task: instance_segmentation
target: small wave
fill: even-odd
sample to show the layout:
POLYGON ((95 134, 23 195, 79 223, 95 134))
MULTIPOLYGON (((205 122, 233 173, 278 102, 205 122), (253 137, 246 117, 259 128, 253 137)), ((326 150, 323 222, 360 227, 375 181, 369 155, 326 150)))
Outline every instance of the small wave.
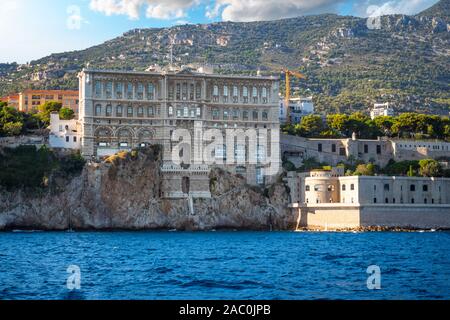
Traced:
POLYGON ((13 233, 40 233, 45 231, 42 230, 25 230, 15 229, 17 230, 12 230, 13 233))

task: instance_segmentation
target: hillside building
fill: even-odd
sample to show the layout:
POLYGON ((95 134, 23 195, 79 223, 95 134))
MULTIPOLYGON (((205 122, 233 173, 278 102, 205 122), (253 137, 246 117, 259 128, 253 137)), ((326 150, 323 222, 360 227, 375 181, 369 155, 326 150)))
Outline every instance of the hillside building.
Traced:
MULTIPOLYGON (((304 97, 300 98, 294 98, 290 99, 290 103, 289 107, 290 113, 290 120, 292 124, 296 124, 300 123, 302 118, 307 115, 313 114, 315 111, 313 102, 311 97, 304 97)), ((280 99, 280 106, 279 115, 281 123, 286 123, 287 118, 285 104, 286 103, 284 99, 280 99)))
POLYGON ((407 160, 418 160, 430 158, 437 159, 450 157, 450 143, 443 141, 431 141, 405 140, 382 138, 374 140, 360 139, 354 134, 352 138, 338 139, 311 139, 295 136, 285 135, 281 135, 281 155, 298 167, 302 165, 305 160, 313 158, 320 162, 323 162, 333 166, 346 162, 357 161, 372 162, 381 167, 386 166, 390 160, 400 161, 407 160))
POLYGON ((383 116, 394 116, 395 114, 394 110, 390 105, 389 103, 385 103, 381 104, 374 104, 374 106, 372 110, 370 112, 371 119, 373 120, 378 117, 383 116))
POLYGON ((53 101, 62 103, 63 107, 72 109, 77 116, 79 109, 79 92, 74 90, 33 90, 29 89, 19 93, 18 110, 25 112, 30 112, 34 110, 38 110, 39 106, 47 102, 53 101))

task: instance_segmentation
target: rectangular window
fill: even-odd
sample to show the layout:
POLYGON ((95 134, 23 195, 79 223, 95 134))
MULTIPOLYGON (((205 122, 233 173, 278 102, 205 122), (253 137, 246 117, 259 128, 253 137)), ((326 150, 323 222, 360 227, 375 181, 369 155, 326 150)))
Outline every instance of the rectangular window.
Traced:
POLYGON ((181 100, 181 84, 176 84, 176 100, 181 100))
POLYGON ((340 148, 339 151, 339 155, 341 156, 345 156, 346 154, 345 148, 340 148))
POLYGON ((377 154, 381 154, 381 145, 377 145, 377 149, 376 147, 377 151, 377 154))
POLYGON ((144 96, 144 87, 142 83, 138 83, 137 86, 137 99, 139 100, 143 100, 144 96))
POLYGON ((116 83, 115 85, 116 89, 115 87, 115 92, 116 98, 121 99, 122 99, 123 95, 123 87, 122 83, 116 83))
POLYGON ((194 100, 194 96, 195 92, 194 84, 190 84, 190 89, 189 94, 191 102, 192 101, 194 100))
MULTIPOLYGON (((95 95, 98 97, 100 97, 102 93, 102 83, 100 81, 96 81, 95 84, 95 95)), ((34 100, 34 97, 33 98, 34 100)))
POLYGON ((366 143, 364 146, 364 153, 366 153, 366 155, 369 151, 368 145, 366 143))
POLYGON ((423 185, 423 191, 426 192, 429 190, 428 185, 423 185))
POLYGON ((199 100, 201 99, 201 84, 199 83, 198 82, 195 89, 196 91, 196 99, 199 100))
POLYGON ((322 152, 323 148, 322 144, 320 142, 318 145, 318 152, 322 152))
POLYGON ((335 153, 336 151, 336 144, 332 144, 332 153, 335 153))
POLYGON ((112 96, 113 85, 111 81, 108 81, 106 84, 105 92, 106 94, 106 98, 110 99, 112 96))
POLYGON ((66 136, 66 141, 68 144, 69 140, 69 136, 66 136))
POLYGON ((75 135, 73 138, 73 142, 77 143, 75 142, 77 142, 77 137, 75 135))
POLYGON ((149 100, 153 100, 154 98, 155 88, 153 83, 149 83, 151 84, 148 84, 147 93, 147 99, 149 100))
POLYGON ((127 99, 133 99, 133 85, 132 83, 128 83, 127 86, 127 99))

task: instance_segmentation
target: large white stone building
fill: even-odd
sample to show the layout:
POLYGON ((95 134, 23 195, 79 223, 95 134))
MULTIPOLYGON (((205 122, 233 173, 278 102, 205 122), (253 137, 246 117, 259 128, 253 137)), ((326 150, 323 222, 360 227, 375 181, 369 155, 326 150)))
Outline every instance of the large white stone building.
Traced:
POLYGON ((279 79, 275 77, 228 76, 199 72, 189 69, 168 70, 158 72, 142 72, 91 70, 84 70, 79 74, 80 87, 80 108, 79 116, 81 152, 87 158, 97 158, 114 154, 120 151, 156 144, 163 146, 163 162, 162 171, 164 175, 165 196, 169 198, 181 198, 187 195, 195 197, 209 197, 209 184, 208 175, 211 165, 220 166, 234 173, 243 175, 249 184, 257 185, 269 182, 278 171, 280 166, 278 101, 279 87, 279 79), (201 150, 205 150, 211 140, 205 139, 205 132, 213 131, 223 135, 224 143, 214 148, 210 155, 215 163, 204 164, 198 157, 199 152, 195 147, 196 143, 201 144, 201 150), (227 140, 230 131, 237 135, 231 140, 227 140), (190 135, 193 144, 183 144, 190 135), (174 149, 181 160, 177 162, 174 158, 174 149), (248 161, 254 157, 256 162, 248 161), (229 161, 231 157, 237 162, 229 161), (177 136, 177 141, 172 140, 177 136))

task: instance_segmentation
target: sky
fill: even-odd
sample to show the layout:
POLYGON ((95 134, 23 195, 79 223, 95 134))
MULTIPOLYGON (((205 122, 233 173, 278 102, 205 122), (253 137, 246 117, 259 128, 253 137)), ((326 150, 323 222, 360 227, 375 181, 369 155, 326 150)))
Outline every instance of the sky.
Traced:
POLYGON ((251 21, 272 20, 313 14, 330 13, 363 17, 387 14, 415 14, 435 4, 439 0, 38 0, 0 0, 0 63, 16 62, 25 63, 55 53, 84 49, 116 37, 131 29, 140 28, 165 27, 189 23, 194 24, 224 21, 251 21))

